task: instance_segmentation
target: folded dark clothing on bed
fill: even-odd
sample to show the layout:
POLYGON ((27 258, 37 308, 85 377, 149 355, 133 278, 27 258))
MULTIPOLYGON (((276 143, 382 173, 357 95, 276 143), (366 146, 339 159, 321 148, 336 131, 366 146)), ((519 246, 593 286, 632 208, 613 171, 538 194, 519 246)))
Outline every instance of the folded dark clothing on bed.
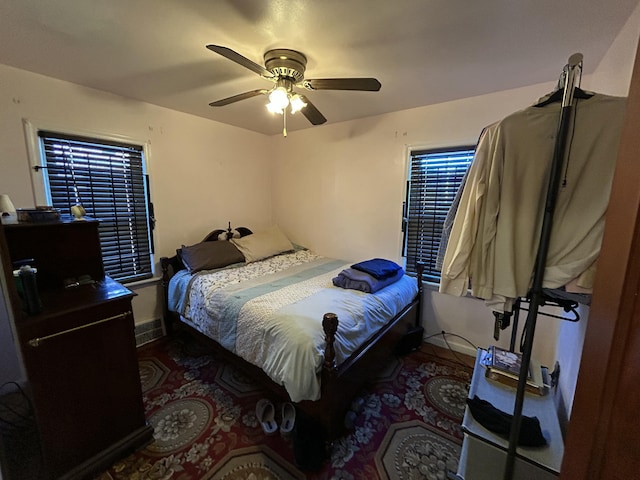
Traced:
POLYGON ((398 271, 402 269, 399 265, 392 261, 379 258, 376 258, 358 263, 352 265, 351 268, 367 273, 380 280, 395 276, 398 271))
POLYGON ((389 285, 399 280, 405 274, 403 269, 398 270, 394 275, 384 279, 378 279, 367 273, 351 268, 347 268, 339 273, 338 276, 333 278, 333 284, 338 287, 357 290, 367 293, 374 293, 389 285))

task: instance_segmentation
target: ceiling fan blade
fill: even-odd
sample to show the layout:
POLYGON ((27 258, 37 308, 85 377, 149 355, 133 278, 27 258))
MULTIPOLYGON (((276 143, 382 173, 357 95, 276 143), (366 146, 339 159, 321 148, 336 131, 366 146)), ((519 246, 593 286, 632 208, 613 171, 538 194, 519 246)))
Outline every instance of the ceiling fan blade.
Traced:
POLYGON ((268 93, 268 90, 262 89, 257 90, 249 91, 210 103, 209 105, 213 107, 218 107, 223 106, 259 95, 268 93))
POLYGON ((376 78, 334 78, 332 79, 309 79, 304 81, 304 87, 313 90, 347 90, 370 91, 379 91, 381 87, 381 83, 376 78))
POLYGON ((326 122, 328 120, 320 112, 309 100, 306 96, 300 95, 302 101, 307 104, 301 111, 310 123, 314 125, 320 125, 326 122))
POLYGON ((226 47, 211 44, 206 46, 210 50, 223 56, 241 65, 266 78, 272 78, 273 74, 262 66, 257 64, 236 52, 226 47))

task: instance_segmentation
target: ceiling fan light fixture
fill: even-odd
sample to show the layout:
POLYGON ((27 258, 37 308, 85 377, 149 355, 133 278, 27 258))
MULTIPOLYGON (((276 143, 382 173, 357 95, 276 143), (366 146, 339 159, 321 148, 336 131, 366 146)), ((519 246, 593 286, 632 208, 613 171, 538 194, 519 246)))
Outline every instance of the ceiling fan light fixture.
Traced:
MULTIPOLYGON (((269 95, 270 105, 273 105, 273 109, 284 110, 289 104, 289 95, 285 87, 276 87, 271 91, 269 95)), ((272 109, 268 107, 270 110, 272 109)))
POLYGON ((267 104, 266 107, 269 112, 273 114, 283 114, 283 112, 284 110, 271 102, 267 104))
POLYGON ((303 100, 300 95, 296 94, 294 94, 290 99, 291 111, 292 115, 299 111, 307 105, 303 100))

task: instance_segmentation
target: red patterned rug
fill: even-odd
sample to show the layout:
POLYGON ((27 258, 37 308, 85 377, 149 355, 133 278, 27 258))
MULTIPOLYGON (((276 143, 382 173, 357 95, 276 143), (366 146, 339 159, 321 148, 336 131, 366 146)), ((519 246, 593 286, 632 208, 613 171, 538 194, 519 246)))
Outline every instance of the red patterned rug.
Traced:
POLYGON ((446 478, 447 471, 456 472, 462 439, 461 424, 472 367, 438 356, 432 346, 424 344, 419 351, 395 359, 356 398, 347 419, 353 426, 350 434, 333 443, 329 458, 318 472, 303 471, 296 466, 291 436, 265 435, 258 422, 255 412, 256 401, 269 395, 234 368, 215 357, 188 338, 165 338, 139 348, 138 353, 147 419, 154 428, 154 442, 113 466, 97 478, 101 480, 116 480, 275 479, 337 479, 348 480, 446 478))

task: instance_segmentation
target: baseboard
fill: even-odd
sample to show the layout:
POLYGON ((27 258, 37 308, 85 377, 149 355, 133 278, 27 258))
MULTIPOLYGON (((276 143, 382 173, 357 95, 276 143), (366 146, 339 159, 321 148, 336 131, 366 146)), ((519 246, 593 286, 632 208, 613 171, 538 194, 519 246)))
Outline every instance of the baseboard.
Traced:
MULTIPOLYGON (((428 334, 425 338, 425 342, 430 343, 439 347, 447 349, 451 349, 456 352, 468 355, 475 358, 477 354, 477 350, 467 343, 461 343, 457 341, 457 337, 453 337, 447 338, 446 343, 441 334, 438 334, 429 338, 428 334)), ((444 335, 446 336, 446 332, 444 335)))
POLYGON ((165 335, 163 323, 161 319, 154 319, 135 325, 135 330, 136 346, 138 347, 162 337, 165 335))

